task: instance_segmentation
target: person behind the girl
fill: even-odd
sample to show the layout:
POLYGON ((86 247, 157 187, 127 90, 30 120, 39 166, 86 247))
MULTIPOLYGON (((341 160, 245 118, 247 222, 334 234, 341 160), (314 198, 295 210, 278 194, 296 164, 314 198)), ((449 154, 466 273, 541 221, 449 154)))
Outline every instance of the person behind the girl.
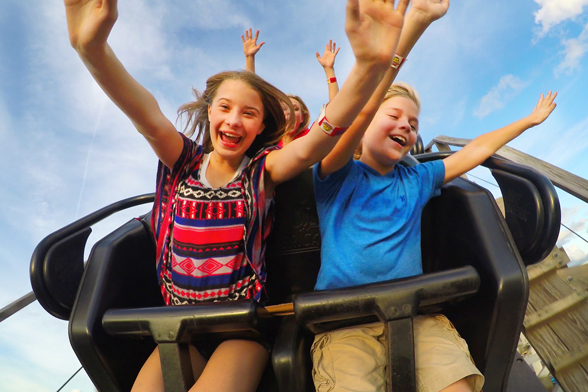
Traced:
MULTIPOLYGON (((347 0, 346 31, 357 62, 344 85, 306 137, 294 141, 282 149, 273 150, 264 148, 276 143, 287 126, 281 106, 288 98, 276 88, 251 72, 224 72, 208 78, 204 92, 197 95, 197 101, 180 107, 179 112, 188 116, 186 131, 203 140, 202 146, 177 131, 173 124, 163 115, 155 98, 130 75, 115 56, 107 41, 118 14, 116 0, 65 0, 70 42, 96 81, 111 99, 129 118, 151 146, 160 160, 152 221, 157 247, 157 272, 163 297, 168 305, 191 304, 207 300, 262 299, 266 275, 264 259, 265 243, 271 224, 271 205, 275 186, 291 178, 325 157, 368 100, 391 63, 400 34, 409 0, 399 0, 396 10, 392 0, 347 0)), ((255 390, 268 358, 267 345, 245 340, 228 340, 219 344, 189 348, 196 382, 190 391, 246 392, 255 390)), ((164 391, 159 354, 156 348, 142 367, 131 391, 164 391)))
MULTIPOLYGON (((419 126, 420 101, 415 91, 406 85, 393 85, 381 103, 382 96, 396 75, 397 69, 392 69, 388 73, 365 108, 331 153, 314 167, 314 184, 322 240, 321 267, 316 285, 316 290, 335 289, 422 274, 420 228, 422 211, 429 199, 437 194, 441 186, 482 163, 504 145, 528 129, 543 122, 555 108, 555 94, 542 95, 536 107, 530 115, 505 127, 478 137, 462 149, 445 159, 408 167, 399 164, 415 144, 419 126), (351 156, 361 139, 361 159, 353 160, 351 156)), ((384 323, 373 323, 316 335, 312 348, 313 378, 317 391, 344 392, 384 392, 386 387, 386 365, 384 323)), ((413 325, 417 390, 429 392, 446 391, 480 391, 483 385, 483 377, 472 361, 466 343, 443 315, 416 316, 413 325)), ((400 65, 420 35, 432 21, 444 15, 449 4, 435 0, 413 0, 406 16, 395 63, 400 65)))
MULTIPOLYGON (((298 95, 287 94, 292 106, 294 118, 294 125, 286 131, 278 144, 281 147, 298 138, 305 136, 309 131, 310 117, 310 113, 304 101, 298 95)), ((317 60, 325 72, 329 95, 329 101, 332 100, 339 90, 334 68, 335 59, 341 47, 337 48, 336 43, 331 40, 325 46, 325 50, 322 56, 316 51, 317 60)), ((246 60, 246 70, 255 73, 255 57, 265 42, 256 43, 260 34, 258 29, 254 36, 250 27, 242 36, 243 50, 246 60)), ((284 102, 283 107, 286 118, 289 118, 291 109, 284 102)))

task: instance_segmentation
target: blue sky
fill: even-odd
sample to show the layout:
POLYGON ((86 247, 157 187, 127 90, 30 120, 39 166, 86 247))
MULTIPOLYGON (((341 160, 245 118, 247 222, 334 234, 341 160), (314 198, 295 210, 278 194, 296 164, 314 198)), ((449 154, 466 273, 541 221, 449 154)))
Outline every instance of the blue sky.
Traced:
MULTIPOLYGON (((105 205, 125 197, 153 191, 156 166, 155 156, 127 119, 102 93, 69 45, 62 0, 3 0, 0 16, 0 186, 0 308, 30 291, 28 272, 30 256, 36 244, 47 234, 105 205)), ((422 97, 421 134, 426 144, 437 135, 471 138, 509 123, 529 114, 543 91, 558 90, 557 109, 544 124, 530 130, 508 145, 588 179, 588 101, 587 96, 588 0, 453 1, 447 16, 430 27, 407 60, 398 79, 414 85, 422 97)), ((219 71, 244 67, 240 35, 250 26, 261 31, 260 39, 267 42, 257 57, 257 72, 282 90, 303 97, 314 118, 327 98, 325 76, 314 55, 331 38, 342 48, 335 64, 338 79, 343 82, 354 60, 343 30, 345 2, 341 0, 278 2, 267 0, 203 0, 181 1, 126 0, 119 3, 119 19, 111 35, 110 44, 130 72, 156 96, 165 114, 174 121, 176 108, 191 98, 191 87, 202 88, 207 77, 219 71)), ((37 303, 0 324, 0 391, 55 391, 80 366, 68 345, 66 323, 52 318, 37 303)), ((564 224, 587 237, 588 211, 583 203, 561 193, 564 224)), ((588 261, 588 246, 562 228, 560 240, 576 264, 588 261)), ((112 222, 96 227, 93 241, 145 209, 138 208, 112 222)), ((92 391, 89 382, 80 376, 64 391, 92 391)), ((481 169, 473 174, 486 181, 492 178, 481 169)))

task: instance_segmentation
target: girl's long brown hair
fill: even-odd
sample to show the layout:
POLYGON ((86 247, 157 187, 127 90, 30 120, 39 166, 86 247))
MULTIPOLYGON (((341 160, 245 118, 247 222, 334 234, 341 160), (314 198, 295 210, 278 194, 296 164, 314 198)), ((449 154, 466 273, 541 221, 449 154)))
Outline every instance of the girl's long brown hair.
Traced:
POLYGON ((205 90, 201 93, 195 89, 192 90, 197 100, 182 105, 178 110, 178 118, 187 117, 184 133, 189 137, 195 134, 197 140, 201 138, 204 150, 207 154, 213 150, 210 134, 210 123, 208 117, 208 108, 212 103, 221 84, 227 80, 241 80, 259 93, 264 109, 264 117, 263 121, 265 128, 256 138, 245 154, 251 157, 262 148, 277 144, 287 128, 293 126, 294 121, 292 117, 286 122, 281 103, 284 102, 293 113, 293 108, 289 99, 284 93, 254 73, 247 71, 228 71, 214 75, 207 80, 205 90))

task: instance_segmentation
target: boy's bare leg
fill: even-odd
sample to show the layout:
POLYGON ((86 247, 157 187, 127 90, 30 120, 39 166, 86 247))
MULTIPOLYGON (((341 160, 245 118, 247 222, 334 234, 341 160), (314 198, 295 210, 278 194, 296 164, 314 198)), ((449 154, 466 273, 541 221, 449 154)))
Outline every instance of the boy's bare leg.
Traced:
POLYGON ((472 389, 470 385, 466 380, 467 379, 462 379, 450 385, 446 388, 440 391, 441 392, 472 392, 472 389))

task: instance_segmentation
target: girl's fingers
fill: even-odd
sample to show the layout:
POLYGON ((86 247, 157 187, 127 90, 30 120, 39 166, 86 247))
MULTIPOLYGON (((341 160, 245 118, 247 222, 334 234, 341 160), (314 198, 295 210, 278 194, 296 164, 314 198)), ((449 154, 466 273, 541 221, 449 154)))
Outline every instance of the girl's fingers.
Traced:
POLYGON ((402 14, 403 15, 405 15, 407 9, 409 4, 410 0, 399 0, 396 10, 402 14))
POLYGON ((349 0, 347 1, 346 12, 346 18, 348 22, 358 22, 359 20, 359 0, 349 0))

